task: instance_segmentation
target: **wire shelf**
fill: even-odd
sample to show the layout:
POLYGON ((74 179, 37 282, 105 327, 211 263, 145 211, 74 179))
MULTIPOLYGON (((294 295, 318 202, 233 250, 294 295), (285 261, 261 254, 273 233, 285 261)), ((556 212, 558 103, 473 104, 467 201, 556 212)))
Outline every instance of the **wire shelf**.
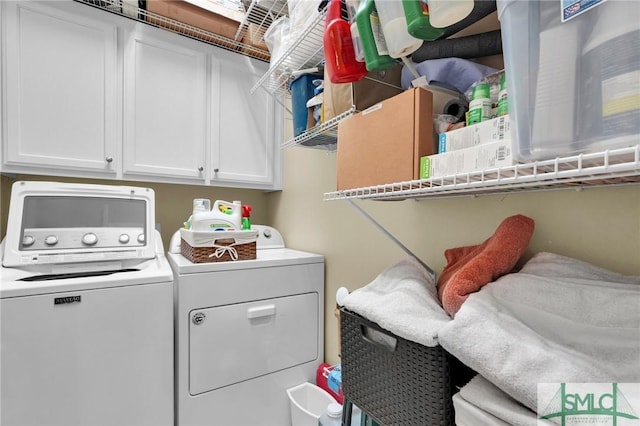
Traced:
POLYGON ((292 72, 315 67, 323 61, 324 55, 322 40, 323 40, 324 25, 327 9, 323 8, 311 21, 307 27, 300 31, 298 35, 291 42, 279 58, 272 62, 268 71, 256 83, 251 89, 251 93, 254 93, 258 88, 262 86, 270 93, 274 95, 279 95, 286 94, 288 89, 288 84, 292 77, 292 72))
POLYGON ((632 147, 571 156, 504 167, 482 170, 454 175, 331 192, 324 194, 324 201, 351 199, 392 200, 437 198, 457 196, 468 196, 514 192, 535 191, 570 188, 579 189, 590 187, 609 185, 635 184, 640 183, 640 144, 632 147))
POLYGON ((352 108, 325 122, 308 130, 302 134, 280 145, 282 150, 283 149, 298 145, 307 147, 324 149, 328 151, 335 151, 337 147, 337 126, 342 120, 354 114, 356 109, 353 106, 352 108))
POLYGON ((248 30, 248 25, 252 23, 259 26, 258 30, 261 38, 268 25, 279 16, 287 13, 286 0, 276 0, 273 7, 267 10, 251 3, 247 12, 239 12, 242 18, 234 39, 228 38, 170 18, 140 8, 136 9, 135 14, 127 13, 127 9, 121 0, 76 0, 74 1, 98 8, 105 11, 186 36, 190 38, 267 62, 271 59, 268 51, 243 42, 248 30))

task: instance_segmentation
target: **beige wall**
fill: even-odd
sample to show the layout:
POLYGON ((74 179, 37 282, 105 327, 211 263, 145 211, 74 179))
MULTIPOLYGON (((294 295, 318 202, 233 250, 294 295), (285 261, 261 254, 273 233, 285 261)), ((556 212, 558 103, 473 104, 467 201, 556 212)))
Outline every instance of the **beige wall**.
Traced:
MULTIPOLYGON (((538 192, 416 201, 355 201, 406 246, 438 273, 445 266, 444 249, 478 243, 487 238, 503 218, 521 212, 537 221, 528 256, 544 250, 578 258, 624 274, 640 274, 640 185, 631 186, 538 192)), ((237 199, 254 206, 253 222, 272 225, 282 232, 288 247, 324 254, 326 260, 325 309, 325 359, 333 364, 339 361, 337 322, 333 314, 336 290, 342 285, 351 290, 365 285, 383 270, 405 256, 404 252, 346 201, 323 201, 323 194, 336 190, 336 154, 310 148, 294 147, 283 151, 284 161, 283 192, 268 193, 252 190, 131 182, 99 181, 40 176, 2 176, 0 189, 1 203, 0 236, 5 234, 10 187, 15 180, 47 180, 145 186, 153 188, 156 194, 156 215, 166 249, 171 236, 190 214, 192 198, 237 199)))
MULTIPOLYGON (((490 235, 503 218, 515 214, 523 214, 535 219, 536 227, 527 256, 542 250, 574 257, 623 274, 640 274, 640 185, 622 187, 593 188, 580 191, 573 189, 566 190, 413 201, 355 201, 421 259, 439 273, 445 265, 444 250, 453 247, 480 243, 490 235)), ((367 284, 384 269, 404 257, 405 253, 346 201, 323 201, 323 193, 336 191, 336 154, 302 147, 293 147, 284 151, 284 191, 269 195, 272 224, 283 233, 288 246, 323 254, 326 260, 325 335, 325 357, 329 363, 339 362, 337 322, 333 314, 336 290, 342 285, 351 290, 367 284)))

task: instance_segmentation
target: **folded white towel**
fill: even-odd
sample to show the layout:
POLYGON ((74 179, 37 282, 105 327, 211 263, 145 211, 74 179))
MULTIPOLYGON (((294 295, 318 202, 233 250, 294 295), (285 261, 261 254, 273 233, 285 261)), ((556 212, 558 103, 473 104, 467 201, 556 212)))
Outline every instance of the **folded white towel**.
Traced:
POLYGON ((355 290, 344 298, 344 307, 376 323, 384 329, 400 337, 423 345, 432 347, 438 345, 438 332, 443 325, 451 320, 438 301, 435 279, 415 258, 407 258, 385 270, 370 283, 363 287, 355 290))
POLYGON ((530 409, 536 411, 537 383, 616 382, 640 382, 640 277, 625 277, 573 259, 549 253, 540 253, 527 263, 520 272, 504 276, 470 296, 452 321, 444 325, 439 334, 440 344, 449 352, 530 409))
POLYGON ((509 423, 505 422, 493 415, 472 404, 461 397, 459 392, 452 396, 452 400, 455 413, 455 422, 456 426, 513 426, 509 423))
POLYGON ((555 424, 545 420, 538 420, 535 412, 528 409, 484 378, 478 374, 454 396, 454 407, 456 415, 456 425, 461 426, 467 425, 480 426, 499 425, 532 426, 551 425, 555 424))

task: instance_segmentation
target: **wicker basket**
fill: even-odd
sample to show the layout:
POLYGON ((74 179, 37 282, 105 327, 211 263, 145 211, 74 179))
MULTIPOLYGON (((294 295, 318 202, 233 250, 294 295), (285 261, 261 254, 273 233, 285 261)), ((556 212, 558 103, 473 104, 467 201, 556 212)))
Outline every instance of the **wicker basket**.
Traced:
POLYGON ((184 257, 194 263, 205 263, 256 259, 256 241, 240 244, 235 244, 235 239, 219 239, 215 241, 216 247, 193 247, 185 240, 181 238, 181 252, 184 257), (227 249, 222 249, 216 246, 230 247, 227 249))
POLYGON ((456 386, 463 386, 475 373, 444 350, 441 346, 429 347, 401 338, 380 327, 375 323, 343 308, 340 312, 342 378, 342 389, 345 397, 381 425, 454 426, 453 404, 451 398, 456 386))

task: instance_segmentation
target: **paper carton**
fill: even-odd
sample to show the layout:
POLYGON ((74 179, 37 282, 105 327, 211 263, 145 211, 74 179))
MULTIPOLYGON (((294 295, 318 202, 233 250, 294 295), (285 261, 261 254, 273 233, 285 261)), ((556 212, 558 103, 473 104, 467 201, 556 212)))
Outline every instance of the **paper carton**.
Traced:
POLYGON ((509 166, 515 164, 510 141, 501 141, 491 142, 453 151, 422 157, 420 163, 420 179, 448 176, 490 168, 509 166))
POLYGON ((511 140, 510 123, 508 115, 498 117, 462 128, 439 134, 439 141, 438 152, 441 153, 466 148, 485 143, 504 140, 511 140))

